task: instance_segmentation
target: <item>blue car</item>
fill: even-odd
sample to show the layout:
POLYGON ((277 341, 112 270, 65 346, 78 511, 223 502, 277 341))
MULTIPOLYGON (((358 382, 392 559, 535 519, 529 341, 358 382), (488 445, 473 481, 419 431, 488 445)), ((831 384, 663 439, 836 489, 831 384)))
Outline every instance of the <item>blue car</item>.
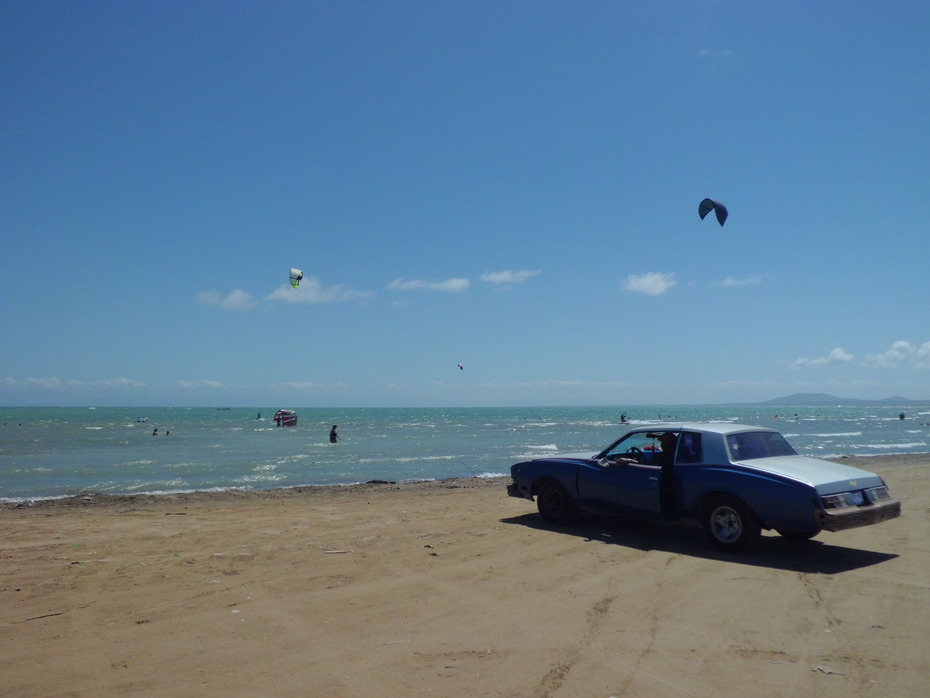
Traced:
POLYGON ((696 520, 701 524, 710 542, 720 550, 747 551, 757 543, 763 530, 774 530, 788 539, 806 540, 823 531, 836 531, 879 523, 900 516, 901 503, 892 497, 883 478, 865 470, 799 455, 778 431, 762 427, 714 423, 652 425, 634 429, 597 454, 548 457, 517 463, 511 467, 512 482, 507 486, 508 495, 536 501, 540 515, 549 523, 566 524, 580 511, 652 520, 696 520))

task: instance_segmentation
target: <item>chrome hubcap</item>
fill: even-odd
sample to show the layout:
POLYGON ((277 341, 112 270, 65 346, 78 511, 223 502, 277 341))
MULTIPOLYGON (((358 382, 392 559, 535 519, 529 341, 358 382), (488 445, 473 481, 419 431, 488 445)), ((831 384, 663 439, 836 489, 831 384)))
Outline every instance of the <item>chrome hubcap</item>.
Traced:
POLYGON ((730 542, 739 538, 742 528, 741 520, 737 512, 733 509, 729 507, 721 507, 715 510, 711 518, 711 526, 714 536, 719 540, 725 542, 730 542))

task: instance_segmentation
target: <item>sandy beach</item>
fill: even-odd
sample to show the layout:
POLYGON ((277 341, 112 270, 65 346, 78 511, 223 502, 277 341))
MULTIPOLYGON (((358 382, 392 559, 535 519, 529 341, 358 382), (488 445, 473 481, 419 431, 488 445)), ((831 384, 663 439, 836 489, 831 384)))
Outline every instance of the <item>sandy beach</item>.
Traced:
POLYGON ((539 697, 925 696, 930 667, 930 455, 844 460, 881 474, 905 507, 901 519, 841 533, 825 533, 798 547, 767 531, 757 551, 740 557, 714 553, 696 527, 587 517, 565 530, 544 525, 531 502, 506 497, 503 479, 462 479, 406 485, 381 484, 252 492, 126 497, 87 496, 28 505, 0 505, 0 661, 4 696, 464 696, 539 697))

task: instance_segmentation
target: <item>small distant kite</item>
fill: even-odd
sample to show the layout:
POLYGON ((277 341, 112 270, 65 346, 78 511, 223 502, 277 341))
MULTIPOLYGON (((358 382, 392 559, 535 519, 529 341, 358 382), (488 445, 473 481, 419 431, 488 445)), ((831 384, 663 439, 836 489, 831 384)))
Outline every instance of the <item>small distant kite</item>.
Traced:
POLYGON ((291 268, 289 278, 291 284, 293 288, 298 288, 299 284, 303 277, 303 274, 301 270, 295 268, 291 268))
POLYGON ((459 363, 457 365, 460 370, 463 370, 464 368, 463 364, 459 363))
POLYGON ((727 208, 721 203, 709 198, 704 198, 699 205, 699 214, 702 221, 708 213, 713 209, 719 224, 723 226, 727 218, 728 214, 727 208))

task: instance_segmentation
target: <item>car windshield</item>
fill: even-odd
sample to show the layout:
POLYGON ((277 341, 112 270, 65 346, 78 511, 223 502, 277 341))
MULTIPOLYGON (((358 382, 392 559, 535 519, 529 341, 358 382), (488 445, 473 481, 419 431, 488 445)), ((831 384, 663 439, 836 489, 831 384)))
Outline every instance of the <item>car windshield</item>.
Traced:
POLYGON ((670 460, 678 434, 672 431, 633 432, 623 438, 601 454, 601 457, 611 458, 617 456, 622 456, 631 458, 642 464, 649 465, 658 465, 666 460, 666 456, 670 460))
POLYGON ((780 456, 796 455, 798 454, 779 432, 743 432, 727 436, 727 444, 733 460, 738 461, 780 456))

